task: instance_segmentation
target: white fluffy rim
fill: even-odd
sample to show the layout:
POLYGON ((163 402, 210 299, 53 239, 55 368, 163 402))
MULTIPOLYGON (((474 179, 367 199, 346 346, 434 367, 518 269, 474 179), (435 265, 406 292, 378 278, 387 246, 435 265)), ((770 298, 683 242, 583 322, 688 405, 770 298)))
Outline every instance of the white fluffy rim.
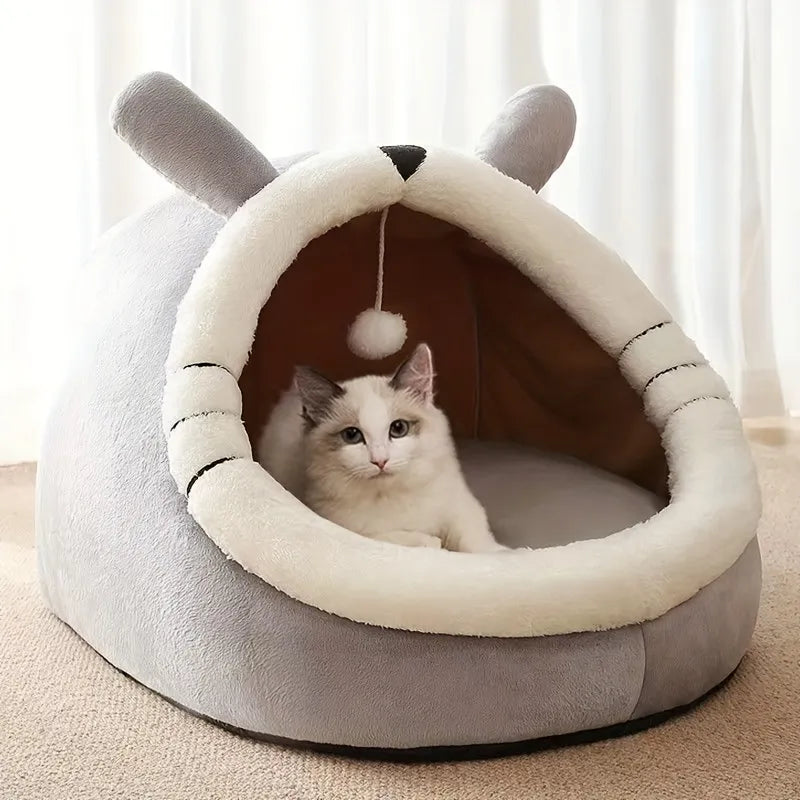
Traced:
POLYGON ((470 156, 434 148, 407 182, 378 147, 340 154, 322 153, 294 166, 243 205, 218 234, 179 308, 168 363, 163 412, 170 467, 180 491, 188 495, 188 511, 213 541, 244 568, 299 601, 351 620, 385 627, 447 634, 522 637, 614 628, 661 616, 719 576, 735 562, 755 533, 760 507, 758 486, 738 415, 722 380, 623 261, 528 188, 470 156), (642 395, 647 415, 661 432, 670 469, 672 500, 663 511, 645 522, 603 538, 543 549, 480 555, 399 546, 370 540, 322 519, 285 491, 251 457, 251 448, 240 419, 241 401, 237 380, 246 361, 260 310, 281 275, 310 240, 354 217, 398 202, 462 227, 504 256, 569 312, 601 346, 617 358, 623 374, 642 395))

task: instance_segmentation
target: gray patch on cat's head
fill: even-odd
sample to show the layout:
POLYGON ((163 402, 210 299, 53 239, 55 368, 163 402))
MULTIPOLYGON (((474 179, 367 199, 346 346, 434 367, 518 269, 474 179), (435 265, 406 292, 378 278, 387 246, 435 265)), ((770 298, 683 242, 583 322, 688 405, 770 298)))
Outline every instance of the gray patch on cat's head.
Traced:
POLYGON ((407 391, 415 397, 426 403, 432 402, 433 396, 433 385, 434 373, 431 349, 426 343, 419 343, 407 360, 399 367, 390 381, 390 386, 397 391, 407 391))
POLYGON ((294 384, 302 403, 303 418, 309 426, 314 427, 327 415, 333 401, 344 394, 344 390, 340 385, 313 369, 305 366, 300 366, 295 368, 294 384))

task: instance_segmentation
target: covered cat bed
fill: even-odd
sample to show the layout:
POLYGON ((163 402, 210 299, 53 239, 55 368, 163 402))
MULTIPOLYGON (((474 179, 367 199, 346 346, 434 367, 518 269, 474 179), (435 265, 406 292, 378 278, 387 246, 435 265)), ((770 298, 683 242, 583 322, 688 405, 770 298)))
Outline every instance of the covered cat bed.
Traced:
POLYGON ((491 755, 639 730, 689 706, 724 682, 742 658, 753 631, 760 593, 757 484, 739 418, 722 380, 623 261, 535 194, 569 150, 574 124, 571 102, 548 86, 515 96, 482 138, 478 158, 436 148, 374 147, 308 156, 274 167, 217 114, 168 76, 153 73, 134 82, 119 98, 114 117, 119 134, 184 191, 109 232, 94 255, 97 305, 47 426, 38 474, 37 539, 43 592, 52 610, 114 666, 192 713, 250 735, 358 754, 427 758, 491 755), (345 347, 348 325, 372 300, 379 214, 388 206, 386 306, 404 315, 412 343, 427 340, 437 359, 438 398, 459 438, 465 473, 499 540, 521 550, 479 555, 393 545, 356 535, 315 515, 252 460, 252 447, 295 363, 310 363, 336 378, 389 370, 396 360, 362 362, 345 347))

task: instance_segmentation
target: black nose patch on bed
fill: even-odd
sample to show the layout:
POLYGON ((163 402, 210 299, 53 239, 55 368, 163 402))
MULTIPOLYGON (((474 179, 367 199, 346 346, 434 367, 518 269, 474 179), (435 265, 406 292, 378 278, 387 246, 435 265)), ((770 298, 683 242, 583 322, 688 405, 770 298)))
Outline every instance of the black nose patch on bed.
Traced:
POLYGON ((426 157, 426 150, 421 147, 413 145, 392 145, 379 147, 381 151, 390 158, 399 173, 404 180, 408 180, 419 167, 426 157))

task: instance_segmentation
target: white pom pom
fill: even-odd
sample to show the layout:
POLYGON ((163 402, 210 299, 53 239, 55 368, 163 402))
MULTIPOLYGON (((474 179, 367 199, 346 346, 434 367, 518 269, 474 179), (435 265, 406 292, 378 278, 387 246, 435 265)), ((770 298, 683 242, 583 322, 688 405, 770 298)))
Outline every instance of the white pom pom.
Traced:
POLYGON ((404 319, 401 315, 373 308, 365 310, 358 315, 348 331, 348 345, 351 352, 364 359, 378 360, 398 352, 405 343, 407 327, 404 319))

